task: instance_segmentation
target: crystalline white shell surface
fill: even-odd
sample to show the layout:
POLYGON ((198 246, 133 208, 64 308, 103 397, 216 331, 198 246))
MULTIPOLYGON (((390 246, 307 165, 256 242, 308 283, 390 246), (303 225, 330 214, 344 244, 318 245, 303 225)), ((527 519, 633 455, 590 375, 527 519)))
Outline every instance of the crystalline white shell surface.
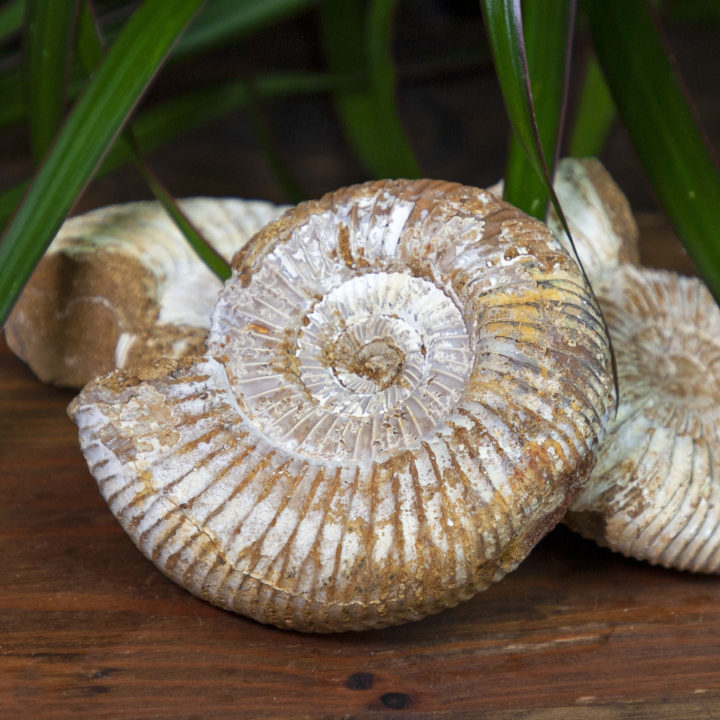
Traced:
POLYGON ((720 498, 717 473, 720 466, 720 311, 702 281, 673 273, 626 266, 607 275, 593 285, 608 323, 616 357, 620 396, 617 416, 598 450, 598 462, 590 480, 572 506, 565 522, 578 532, 628 556, 679 569, 707 572, 720 571, 720 498))
MULTIPOLYGON (((202 351, 221 282, 196 255, 159 202, 138 202, 104 207, 70 219, 64 223, 23 292, 4 328, 9 346, 43 381, 76 388, 114 368, 144 364, 160 356, 177 358, 202 351)), ((267 202, 235 199, 192 198, 179 201, 181 208, 212 245, 228 262, 252 235, 287 209, 267 202)))
POLYGON ((608 344, 597 306, 577 266, 545 227, 482 190, 434 181, 386 181, 351 187, 301 205, 261 231, 233 260, 234 274, 223 290, 214 313, 206 356, 138 371, 119 371, 88 385, 70 408, 88 464, 111 508, 136 544, 166 574, 199 596, 264 622, 309 632, 379 627, 417 619, 468 598, 515 567, 561 516, 594 462, 593 450, 614 400, 608 344))

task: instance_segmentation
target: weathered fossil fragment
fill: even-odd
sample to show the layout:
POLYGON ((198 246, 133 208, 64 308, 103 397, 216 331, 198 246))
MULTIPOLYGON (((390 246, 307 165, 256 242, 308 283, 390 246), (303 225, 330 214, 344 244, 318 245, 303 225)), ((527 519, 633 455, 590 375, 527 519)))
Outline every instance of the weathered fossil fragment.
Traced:
MULTIPOLYGON (((195 254, 159 202, 139 202, 106 207, 69 219, 63 226, 28 283, 5 325, 8 345, 43 381, 76 388, 114 368, 140 365, 164 356, 176 358, 203 352, 212 311, 222 284, 195 254)), ((180 201, 181 207, 227 261, 263 225, 279 216, 286 209, 266 202, 231 199, 194 198, 180 201)))
MULTIPOLYGON (((595 158, 564 158, 559 161, 555 173, 554 188, 568 224, 577 254, 591 280, 598 275, 622 263, 639 263, 638 229, 627 199, 599 160, 595 158)), ((554 209, 550 205, 547 218, 548 227, 554 232, 568 252, 573 254, 572 247, 554 209)), ((502 197, 503 186, 501 181, 488 190, 502 197)))
POLYGON ((629 556, 670 567, 716 573, 720 568, 720 498, 717 473, 720 466, 720 311, 704 284, 699 279, 683 277, 671 272, 626 266, 609 273, 594 286, 609 328, 616 355, 620 396, 618 413, 598 451, 598 463, 589 482, 573 504, 565 522, 580 533, 629 556))

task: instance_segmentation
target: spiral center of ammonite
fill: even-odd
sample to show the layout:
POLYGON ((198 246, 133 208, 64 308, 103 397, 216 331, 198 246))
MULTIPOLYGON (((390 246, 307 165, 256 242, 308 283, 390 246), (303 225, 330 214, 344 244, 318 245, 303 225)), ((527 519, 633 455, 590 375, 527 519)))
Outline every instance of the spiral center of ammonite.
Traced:
POLYGON ((685 404, 701 406, 708 404, 716 404, 720 398, 720 347, 715 340, 696 332, 687 332, 677 328, 671 329, 660 326, 652 325, 637 332, 634 338, 635 355, 633 363, 638 369, 639 380, 655 378, 657 389, 668 400, 680 401, 685 404))
POLYGON ((627 403, 641 403, 643 412, 660 424, 675 428, 678 432, 700 436, 702 426, 714 423, 720 411, 720 347, 714 339, 703 333, 653 324, 643 328, 624 343, 625 357, 619 368, 622 395, 627 403))
MULTIPOLYGON (((369 305, 371 298, 357 303, 354 315, 338 315, 337 301, 346 308, 343 295, 359 288, 342 286, 316 307, 310 318, 310 325, 301 335, 298 344, 298 357, 301 363, 301 377, 318 402, 329 410, 355 416, 369 416, 389 410, 401 403, 416 387, 426 372, 426 352, 423 337, 426 333, 422 322, 416 317, 399 316, 395 306, 393 313, 386 307, 369 305), (364 308, 360 309, 360 304, 369 304, 364 308)), ((406 283, 410 278, 400 276, 392 281, 406 283)), ((384 281, 375 278, 370 283, 384 285, 384 281)), ((398 299, 388 298, 389 302, 398 305, 398 299)), ((378 297, 373 302, 382 302, 378 297)))
POLYGON ((348 387, 355 385, 357 381, 370 383, 378 391, 384 390, 401 378, 405 362, 405 354, 389 337, 369 341, 356 350, 350 347, 339 355, 334 366, 337 378, 343 386, 348 387))
POLYGON ((702 396, 708 392, 708 384, 712 379, 702 367, 698 360, 683 354, 671 354, 662 358, 660 364, 660 377, 665 390, 679 398, 689 398, 693 396, 702 396))
POLYGON ((426 280, 401 273, 368 273, 341 283, 318 302, 304 320, 297 340, 297 356, 302 381, 314 400, 324 410, 351 418, 379 418, 383 426, 393 429, 391 444, 396 446, 396 441, 411 442, 431 428, 460 392, 471 365, 467 335, 460 312, 444 292, 426 280))
POLYGON ((474 359, 462 313, 443 289, 425 279, 400 272, 377 271, 345 279, 336 277, 334 286, 301 309, 277 308, 277 300, 256 294, 242 297, 248 308, 238 305, 235 311, 246 331, 230 369, 231 381, 248 414, 267 437, 287 449, 304 455, 334 459, 373 459, 412 445, 443 422, 461 399, 474 359), (272 328, 279 325, 281 313, 294 319, 284 337, 272 328))

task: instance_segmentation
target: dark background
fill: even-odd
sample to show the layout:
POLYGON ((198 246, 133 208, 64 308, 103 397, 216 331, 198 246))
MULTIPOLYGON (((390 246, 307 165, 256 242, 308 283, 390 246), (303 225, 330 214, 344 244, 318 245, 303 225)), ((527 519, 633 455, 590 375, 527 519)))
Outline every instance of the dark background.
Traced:
MULTIPOLYGON (((396 16, 394 40, 398 107, 409 139, 424 175, 485 187, 502 176, 509 129, 489 55, 477 0, 400 0, 396 16)), ((280 202, 287 200, 259 143, 249 112, 242 110, 184 136, 147 157, 171 192, 180 197, 198 195, 260 198, 280 202)), ((323 70, 324 62, 317 14, 313 10, 188 61, 169 63, 160 73, 143 103, 147 107, 164 97, 274 70, 323 70)), ((262 101, 261 109, 276 151, 305 197, 318 197, 328 190, 370 178, 345 139, 330 97, 326 94, 262 101)), ((713 147, 720 147, 720 1, 677 0, 663 3, 662 18, 669 42, 713 147)), ((656 204, 624 129, 616 121, 600 157, 639 213, 656 211, 656 204)), ((151 197, 135 169, 126 167, 92 183, 75 212, 104 204, 151 197)), ((25 127, 0 131, 1 187, 8 186, 31 173, 25 127)), ((573 48, 573 65, 567 123, 571 124, 580 82, 590 43, 580 21, 573 48)))

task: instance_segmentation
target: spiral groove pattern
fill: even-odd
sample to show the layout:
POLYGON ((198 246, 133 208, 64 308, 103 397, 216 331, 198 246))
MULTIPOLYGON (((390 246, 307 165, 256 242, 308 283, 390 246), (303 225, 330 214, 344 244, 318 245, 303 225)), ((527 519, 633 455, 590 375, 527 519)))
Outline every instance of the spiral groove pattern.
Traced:
POLYGON ((577 267, 545 227, 482 190, 433 181, 386 181, 351 187, 301 205, 258 233, 233 260, 234 272, 215 308, 206 358, 157 365, 142 372, 118 372, 86 388, 71 408, 88 464, 112 510, 142 551, 172 578, 201 597, 264 622, 313 632, 386 626, 419 618, 465 600, 515 567, 562 515, 595 461, 593 450, 614 400, 609 351, 600 313, 577 267))

